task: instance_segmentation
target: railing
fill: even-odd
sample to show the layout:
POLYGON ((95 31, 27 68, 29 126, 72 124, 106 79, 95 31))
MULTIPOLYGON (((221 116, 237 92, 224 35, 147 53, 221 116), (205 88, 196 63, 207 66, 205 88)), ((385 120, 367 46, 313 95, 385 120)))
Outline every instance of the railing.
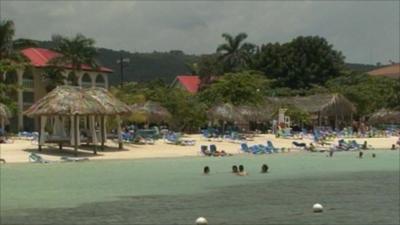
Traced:
POLYGON ((90 82, 82 82, 81 85, 82 87, 87 88, 92 87, 92 83, 90 82))
POLYGON ((31 79, 23 79, 22 83, 24 88, 28 88, 33 89, 34 87, 34 81, 31 79))

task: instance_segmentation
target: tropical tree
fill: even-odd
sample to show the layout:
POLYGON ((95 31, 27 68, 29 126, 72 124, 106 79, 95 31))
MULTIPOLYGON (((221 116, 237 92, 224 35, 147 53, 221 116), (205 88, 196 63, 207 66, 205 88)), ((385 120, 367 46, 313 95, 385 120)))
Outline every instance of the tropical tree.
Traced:
POLYGON ((228 73, 223 76, 210 85, 210 87, 200 92, 199 96, 200 100, 210 106, 220 102, 227 103, 231 103, 235 105, 248 105, 261 103, 265 94, 265 90, 269 89, 269 81, 257 71, 244 71, 237 73, 228 73))
POLYGON ((20 39, 14 40, 15 31, 15 27, 13 21, 9 20, 0 20, 0 102, 5 103, 11 110, 16 111, 16 105, 14 101, 11 97, 12 95, 16 94, 17 86, 16 82, 9 83, 7 78, 7 74, 16 70, 27 66, 26 62, 26 58, 24 58, 20 52, 21 49, 32 46, 36 46, 36 43, 30 40, 24 39, 20 39))
POLYGON ((357 108, 357 112, 361 117, 372 113, 382 108, 395 108, 400 105, 399 90, 400 92, 400 81, 397 81, 391 78, 371 76, 363 73, 351 72, 340 77, 329 80, 326 85, 331 92, 341 93, 347 98, 355 104, 357 108))
MULTIPOLYGON (((96 48, 94 47, 95 43, 95 40, 91 38, 86 38, 83 34, 78 34, 73 37, 66 37, 59 35, 53 35, 52 40, 55 45, 54 50, 62 54, 58 57, 56 57, 49 63, 61 68, 66 67, 66 65, 70 66, 73 72, 80 71, 84 64, 91 66, 92 68, 96 68, 98 65, 95 59, 97 52, 96 48)), ((73 85, 77 83, 77 78, 78 77, 74 76, 75 80, 72 81, 73 85)))
POLYGON ((20 39, 14 40, 15 32, 15 26, 13 21, 11 20, 1 20, 0 23, 0 60, 3 59, 10 59, 14 61, 15 62, 21 62, 25 61, 25 58, 20 54, 20 50, 24 48, 29 47, 35 46, 38 44, 37 43, 31 40, 25 39, 20 39))
POLYGON ((255 52, 256 48, 254 44, 248 43, 243 41, 247 38, 247 33, 240 33, 234 37, 229 34, 225 33, 221 35, 227 42, 218 46, 217 51, 220 57, 218 58, 223 62, 224 66, 225 72, 238 71, 241 69, 246 68, 250 63, 252 56, 255 52))
POLYGON ((280 43, 262 45, 260 49, 256 54, 254 58, 252 68, 263 72, 268 78, 276 80, 278 85, 282 87, 287 87, 297 89, 307 89, 315 85, 324 85, 326 81, 332 78, 340 76, 344 68, 344 58, 341 52, 334 50, 332 45, 327 42, 324 38, 316 36, 310 36, 304 37, 300 36, 285 44, 278 44, 280 43))

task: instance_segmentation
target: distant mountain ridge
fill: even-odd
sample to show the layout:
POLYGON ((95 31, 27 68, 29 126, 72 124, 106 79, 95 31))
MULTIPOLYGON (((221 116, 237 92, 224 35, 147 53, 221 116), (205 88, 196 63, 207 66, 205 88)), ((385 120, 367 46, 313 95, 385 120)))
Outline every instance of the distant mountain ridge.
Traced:
MULTIPOLYGON (((97 58, 98 62, 103 66, 105 66, 113 70, 114 72, 109 78, 110 85, 119 85, 121 78, 120 65, 116 63, 120 57, 129 58, 130 62, 124 67, 124 81, 138 81, 140 82, 160 79, 167 83, 171 83, 177 75, 186 74, 190 74, 190 70, 187 65, 199 61, 200 55, 188 55, 179 50, 172 50, 168 52, 137 53, 133 53, 126 51, 120 51, 104 48, 98 48, 99 54, 97 58)), ((362 72, 366 72, 380 67, 375 65, 352 63, 346 63, 347 69, 362 72)), ((39 47, 46 48, 53 48, 54 44, 50 41, 38 41, 39 47)))

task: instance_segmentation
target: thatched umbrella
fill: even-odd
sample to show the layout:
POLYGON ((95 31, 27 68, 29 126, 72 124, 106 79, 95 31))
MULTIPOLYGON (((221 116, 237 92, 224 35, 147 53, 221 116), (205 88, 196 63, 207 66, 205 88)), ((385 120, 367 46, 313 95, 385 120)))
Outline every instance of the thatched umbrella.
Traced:
POLYGON ((78 127, 79 125, 78 116, 99 115, 105 114, 106 110, 104 106, 95 98, 88 94, 82 89, 78 87, 66 86, 59 86, 32 105, 29 109, 25 111, 25 114, 30 117, 39 117, 40 122, 39 137, 39 150, 41 150, 41 146, 43 142, 43 135, 46 118, 46 116, 66 116, 71 118, 71 129, 73 126, 73 137, 71 134, 71 139, 74 145, 75 153, 77 155, 78 137, 78 127))
POLYGON ((151 101, 149 101, 142 103, 138 103, 131 106, 131 111, 135 114, 139 114, 144 116, 147 123, 148 122, 155 122, 155 123, 169 120, 171 117, 171 115, 169 111, 159 103, 151 101))
POLYGON ((92 87, 94 88, 85 89, 85 92, 92 97, 102 104, 105 109, 104 113, 101 117, 101 125, 102 149, 104 146, 104 140, 106 139, 104 129, 105 131, 105 122, 104 115, 117 115, 118 128, 118 132, 119 148, 121 149, 123 148, 122 144, 121 129, 121 122, 120 115, 127 114, 131 113, 131 109, 129 106, 118 99, 107 90, 104 88, 96 87, 92 87))
POLYGON ((369 118, 369 122, 373 124, 379 124, 377 123, 384 124, 400 124, 400 111, 390 110, 386 109, 382 109, 372 114, 373 115, 369 118))
POLYGON ((254 106, 248 105, 243 105, 236 107, 236 109, 243 118, 245 120, 249 122, 249 121, 258 122, 265 122, 271 120, 274 114, 274 109, 272 106, 265 104, 261 105, 254 106))
POLYGON ((241 123, 245 122, 245 118, 244 117, 238 110, 235 106, 229 103, 225 103, 216 105, 215 106, 208 110, 208 118, 211 120, 221 120, 224 122, 223 127, 223 134, 225 131, 225 122, 236 122, 241 123))
POLYGON ((4 133, 5 125, 5 123, 9 121, 8 120, 11 116, 11 112, 7 106, 1 103, 0 104, 0 114, 1 128, 4 133))
POLYGON ((240 122, 244 121, 244 119, 243 115, 239 112, 235 106, 229 103, 224 103, 222 104, 215 105, 215 106, 208 110, 208 118, 210 119, 227 121, 234 122, 240 122))
POLYGON ((131 112, 131 108, 126 104, 121 101, 114 96, 107 90, 105 88, 95 87, 91 88, 85 89, 85 92, 94 98, 102 104, 105 108, 105 114, 110 115, 117 115, 128 114, 131 112))

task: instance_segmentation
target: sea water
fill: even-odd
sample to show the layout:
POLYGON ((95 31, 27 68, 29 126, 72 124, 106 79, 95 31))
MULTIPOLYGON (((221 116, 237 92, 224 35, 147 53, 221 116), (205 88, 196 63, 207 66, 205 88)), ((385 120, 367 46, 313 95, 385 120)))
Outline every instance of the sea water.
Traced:
POLYGON ((77 163, 24 164, 5 164, 0 167, 0 188, 1 224, 194 224, 195 219, 200 216, 206 217, 210 224, 399 224, 399 151, 375 151, 377 157, 372 159, 372 151, 367 151, 361 160, 355 152, 336 153, 333 158, 327 157, 325 153, 314 153, 276 154, 255 156, 249 155, 242 155, 230 157, 193 157, 187 158, 97 161, 77 163), (248 173, 247 177, 231 174, 231 165, 243 165, 248 173), (312 212, 312 206, 315 202, 324 205, 324 213, 316 214, 312 212), (260 173, 262 164, 269 165, 269 173, 265 174, 260 173), (209 175, 202 175, 203 166, 209 166, 211 170, 209 175))

